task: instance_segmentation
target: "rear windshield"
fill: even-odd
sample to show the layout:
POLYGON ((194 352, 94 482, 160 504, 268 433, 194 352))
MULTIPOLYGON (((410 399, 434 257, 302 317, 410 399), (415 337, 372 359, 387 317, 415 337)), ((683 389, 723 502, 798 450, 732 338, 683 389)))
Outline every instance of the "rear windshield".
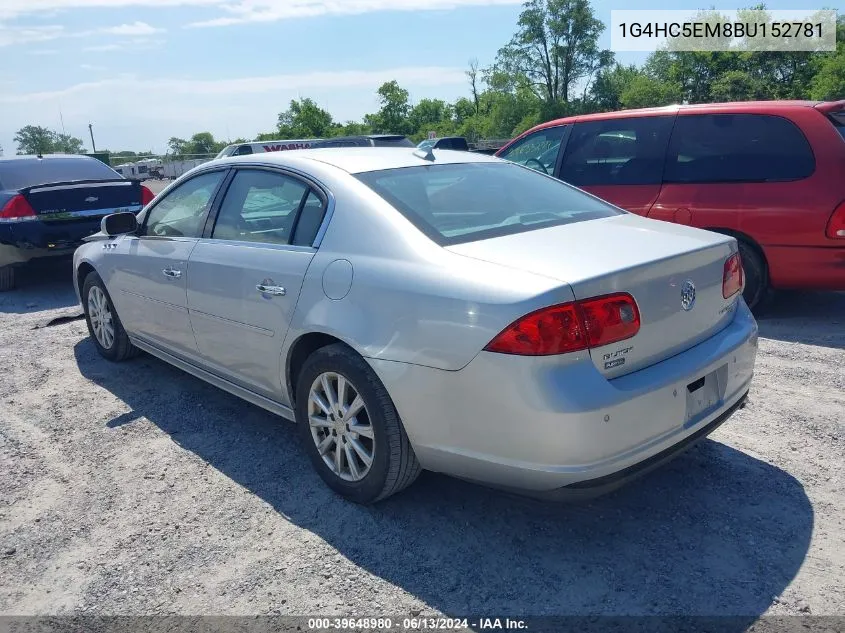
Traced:
POLYGON ((0 189, 15 190, 46 183, 85 180, 101 180, 105 179, 116 180, 122 179, 121 175, 99 160, 92 158, 83 159, 77 158, 45 158, 43 159, 14 159, 6 161, 0 161, 0 189))
POLYGON ((402 136, 396 136, 392 137, 376 137, 372 140, 375 146, 392 146, 411 147, 415 147, 414 143, 406 137, 402 136))
POLYGON ((392 205, 432 240, 443 246, 512 234, 542 228, 619 215, 623 212, 567 184, 524 167, 508 163, 467 163, 409 167, 362 173, 356 176, 392 205))

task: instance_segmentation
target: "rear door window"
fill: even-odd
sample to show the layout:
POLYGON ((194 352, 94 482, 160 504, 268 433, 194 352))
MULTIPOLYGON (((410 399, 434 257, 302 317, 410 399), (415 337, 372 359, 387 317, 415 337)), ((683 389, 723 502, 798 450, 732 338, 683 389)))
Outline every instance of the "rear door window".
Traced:
POLYGON ((665 153, 674 116, 657 116, 601 120, 576 123, 566 148, 561 171, 561 179, 576 186, 633 185, 659 184, 661 180, 665 153))
MULTIPOLYGON (((261 170, 239 170, 235 176, 225 195, 211 237, 216 239, 283 244, 290 243, 299 209, 310 192, 309 187, 303 182, 282 174, 261 170)), ((318 199, 319 206, 318 213, 323 205, 318 199)), ((312 207, 309 215, 316 215, 312 207)))
POLYGON ((533 133, 519 140, 505 150, 499 157, 549 175, 554 175, 558 155, 567 127, 566 125, 546 128, 533 133))
POLYGON ((756 114, 679 115, 673 131, 666 162, 664 181, 668 183, 701 183, 768 182, 798 180, 809 176, 814 172, 815 162, 811 147, 797 126, 783 117, 756 114))

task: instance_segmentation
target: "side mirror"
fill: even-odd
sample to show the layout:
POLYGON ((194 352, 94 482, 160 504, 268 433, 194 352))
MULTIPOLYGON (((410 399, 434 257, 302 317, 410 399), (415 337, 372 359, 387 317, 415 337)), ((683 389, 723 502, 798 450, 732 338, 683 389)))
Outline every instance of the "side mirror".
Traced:
POLYGON ((101 221, 101 232, 109 236, 114 236, 136 232, 138 228, 138 223, 136 215, 130 212, 121 212, 105 216, 101 221))

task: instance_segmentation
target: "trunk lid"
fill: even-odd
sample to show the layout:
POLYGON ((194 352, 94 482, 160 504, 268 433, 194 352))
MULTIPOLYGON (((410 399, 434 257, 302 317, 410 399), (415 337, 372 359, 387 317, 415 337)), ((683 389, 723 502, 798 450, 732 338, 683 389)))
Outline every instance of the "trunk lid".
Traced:
POLYGON ((729 323, 733 316, 739 294, 727 299, 722 296, 724 263, 737 248, 734 238, 689 227, 641 218, 631 214, 542 229, 447 247, 451 252, 552 277, 567 283, 578 300, 619 292, 628 292, 637 300, 642 326, 633 338, 589 350, 596 368, 609 379, 653 364, 679 353, 710 337, 729 323), (687 281, 695 286, 695 300, 687 310, 682 303, 682 289, 687 281))
POLYGON ((142 208, 141 184, 136 180, 102 180, 74 181, 38 185, 21 189, 21 192, 35 211, 39 219, 46 222, 66 223, 95 220, 110 214, 124 211, 137 212, 142 208))

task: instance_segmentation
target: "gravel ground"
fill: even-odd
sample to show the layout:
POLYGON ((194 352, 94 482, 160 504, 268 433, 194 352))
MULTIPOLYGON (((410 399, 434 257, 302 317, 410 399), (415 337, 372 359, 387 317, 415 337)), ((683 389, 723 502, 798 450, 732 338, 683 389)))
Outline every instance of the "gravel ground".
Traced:
POLYGON ((20 289, 0 296, 0 614, 264 614, 381 615, 490 613, 520 615, 561 614, 845 614, 845 473, 845 350, 845 294, 783 294, 760 323, 762 338, 750 404, 707 440, 674 462, 614 494, 586 504, 553 505, 517 498, 435 474, 425 474, 406 492, 374 507, 359 507, 337 498, 322 484, 298 446, 292 425, 148 356, 113 365, 98 356, 82 321, 39 327, 75 306, 67 265, 33 271, 20 289))

